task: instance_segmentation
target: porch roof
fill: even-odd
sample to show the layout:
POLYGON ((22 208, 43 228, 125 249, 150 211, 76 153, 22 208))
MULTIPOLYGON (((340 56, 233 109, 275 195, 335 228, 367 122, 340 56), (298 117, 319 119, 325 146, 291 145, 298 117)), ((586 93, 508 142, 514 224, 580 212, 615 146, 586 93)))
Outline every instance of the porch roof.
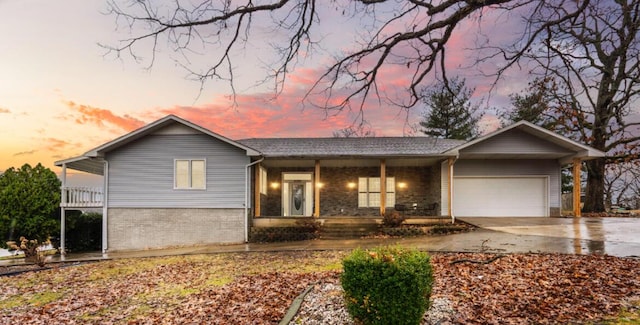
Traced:
POLYGON ((64 160, 56 161, 54 164, 57 166, 61 166, 65 165, 69 168, 75 170, 97 175, 104 175, 104 160, 100 157, 95 157, 79 156, 77 157, 69 158, 64 160))
POLYGON ((427 137, 376 137, 354 138, 254 138, 238 140, 236 141, 259 152, 265 157, 284 158, 323 157, 380 157, 449 156, 445 152, 466 142, 460 140, 442 139, 427 137))

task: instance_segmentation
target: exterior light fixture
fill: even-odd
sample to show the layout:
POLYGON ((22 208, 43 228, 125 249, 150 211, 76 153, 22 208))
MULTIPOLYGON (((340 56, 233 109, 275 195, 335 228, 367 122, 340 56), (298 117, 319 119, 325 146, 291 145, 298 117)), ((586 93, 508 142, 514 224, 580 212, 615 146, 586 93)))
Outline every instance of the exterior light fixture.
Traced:
POLYGON ((399 182, 398 184, 398 188, 400 189, 404 189, 407 188, 407 184, 404 182, 399 182))
POLYGON ((278 189, 280 187, 280 183, 276 182, 272 182, 271 185, 272 188, 274 189, 278 189))
POLYGON ((350 182, 348 183, 347 184, 347 188, 351 189, 355 189, 357 185, 355 182, 350 182))

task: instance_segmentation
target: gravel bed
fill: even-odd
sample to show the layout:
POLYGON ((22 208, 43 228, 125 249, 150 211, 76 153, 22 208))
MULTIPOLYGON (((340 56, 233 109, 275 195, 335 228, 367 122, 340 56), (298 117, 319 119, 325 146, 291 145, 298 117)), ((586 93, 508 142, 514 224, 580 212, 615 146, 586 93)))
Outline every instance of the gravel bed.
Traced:
MULTIPOLYGON (((352 325, 356 324, 352 320, 344 304, 343 290, 340 284, 336 283, 322 283, 316 285, 305 297, 298 312, 289 325, 296 325, 300 324, 311 325, 320 325, 324 324, 331 325, 352 325)), ((426 312, 421 324, 426 325, 440 324, 441 325, 452 324, 454 311, 449 300, 445 298, 431 298, 431 308, 426 312)))

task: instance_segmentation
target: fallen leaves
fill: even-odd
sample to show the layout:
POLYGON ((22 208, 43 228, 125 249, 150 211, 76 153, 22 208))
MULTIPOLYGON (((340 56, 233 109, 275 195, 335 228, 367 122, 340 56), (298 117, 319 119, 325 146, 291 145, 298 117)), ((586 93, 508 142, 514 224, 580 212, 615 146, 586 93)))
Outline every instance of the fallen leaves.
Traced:
POLYGON ((527 324, 573 323, 599 319, 614 314, 620 310, 626 297, 640 297, 640 275, 636 271, 640 265, 638 260, 617 258, 608 256, 583 256, 552 254, 518 254, 508 255, 490 264, 465 264, 447 265, 452 261, 462 259, 487 260, 491 255, 481 254, 437 254, 433 256, 436 279, 434 295, 445 296, 453 300, 457 315, 456 321, 462 323, 493 324, 527 324))
MULTIPOLYGON (((223 324, 277 324, 297 295, 313 283, 336 282, 344 252, 300 252, 240 253, 106 261, 0 278, 0 324, 46 324, 57 323, 80 324, 167 324, 190 323, 223 324)), ((456 313, 455 323, 488 324, 541 324, 597 322, 620 311, 625 302, 640 298, 640 261, 606 256, 583 256, 548 254, 512 254, 485 264, 460 263, 451 265, 452 261, 463 259, 485 261, 497 256, 490 254, 456 253, 452 254, 433 254, 432 259, 435 276, 434 297, 445 297, 453 303, 456 313)))

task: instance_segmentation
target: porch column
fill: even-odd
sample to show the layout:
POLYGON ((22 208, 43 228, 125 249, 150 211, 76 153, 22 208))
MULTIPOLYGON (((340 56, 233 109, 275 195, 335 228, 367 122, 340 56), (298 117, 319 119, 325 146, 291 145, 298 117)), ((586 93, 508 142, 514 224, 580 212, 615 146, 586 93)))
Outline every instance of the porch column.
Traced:
POLYGON ((580 179, 581 169, 581 162, 580 158, 574 158, 573 161, 573 212, 575 217, 581 217, 581 208, 580 204, 581 190, 581 183, 580 179))
POLYGON ((381 159, 380 162, 380 214, 381 216, 385 216, 386 210, 386 163, 385 159, 381 159))
POLYGON ((105 161, 103 168, 103 200, 102 204, 103 208, 102 223, 102 253, 106 255, 108 248, 108 205, 109 199, 108 201, 109 189, 109 166, 108 161, 105 161))
POLYGON ((261 182, 261 165, 259 162, 254 168, 254 180, 255 178, 254 185, 254 216, 257 217, 261 215, 261 199, 260 190, 262 185, 261 182))
POLYGON ((314 183, 314 211, 313 216, 316 217, 316 218, 320 216, 320 164, 320 160, 316 160, 315 162, 314 183))
POLYGON ((66 213, 64 205, 66 204, 66 163, 62 163, 61 184, 61 214, 60 237, 60 248, 59 246, 61 256, 66 255, 65 244, 65 239, 66 217, 65 213, 66 213))
POLYGON ((453 211, 453 168, 455 160, 455 158, 451 157, 452 158, 448 158, 448 170, 447 175, 449 184, 448 189, 448 210, 452 220, 452 223, 455 222, 455 219, 453 211))

